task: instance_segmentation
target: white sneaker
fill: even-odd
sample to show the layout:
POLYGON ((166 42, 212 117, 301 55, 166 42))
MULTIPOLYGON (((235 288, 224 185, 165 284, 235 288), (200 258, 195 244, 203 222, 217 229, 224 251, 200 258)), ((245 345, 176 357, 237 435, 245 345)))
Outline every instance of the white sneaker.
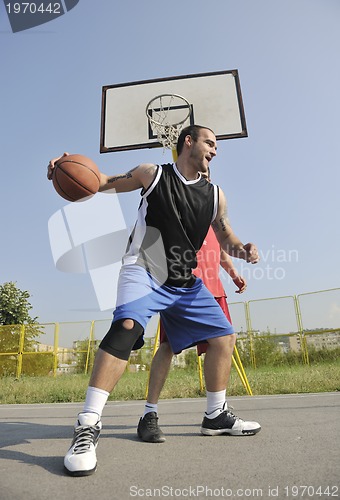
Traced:
POLYGON ((96 449, 100 433, 102 426, 99 415, 95 413, 79 413, 77 422, 74 429, 74 437, 70 447, 64 459, 64 466, 68 474, 74 476, 85 476, 93 474, 95 472, 97 464, 96 455, 96 449))
POLYGON ((233 414, 227 407, 227 403, 225 403, 221 412, 216 418, 211 419, 205 416, 202 423, 201 430, 201 434, 212 436, 226 434, 238 436, 243 435, 252 435, 258 433, 261 429, 260 423, 249 421, 245 421, 233 414))

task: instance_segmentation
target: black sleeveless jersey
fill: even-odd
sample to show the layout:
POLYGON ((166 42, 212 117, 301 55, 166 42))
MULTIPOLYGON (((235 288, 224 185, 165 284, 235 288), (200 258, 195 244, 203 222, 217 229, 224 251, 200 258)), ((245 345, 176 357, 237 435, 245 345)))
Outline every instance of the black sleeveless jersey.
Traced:
POLYGON ((138 218, 129 240, 127 251, 123 259, 123 264, 140 264, 155 278, 163 284, 178 287, 191 287, 195 280, 192 270, 197 266, 196 254, 202 245, 211 223, 216 216, 218 205, 218 188, 201 176, 197 179, 188 181, 183 177, 174 164, 167 164, 157 166, 155 179, 149 187, 141 192, 142 199, 138 211, 138 218))

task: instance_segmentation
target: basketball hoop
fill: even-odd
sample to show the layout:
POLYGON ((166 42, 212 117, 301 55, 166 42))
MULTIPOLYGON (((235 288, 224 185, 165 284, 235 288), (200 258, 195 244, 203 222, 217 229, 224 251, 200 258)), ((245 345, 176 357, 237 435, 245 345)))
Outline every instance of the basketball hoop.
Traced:
POLYGON ((162 144, 164 148, 175 150, 178 138, 185 123, 190 118, 191 110, 191 104, 183 97, 176 94, 161 94, 150 100, 146 107, 146 113, 150 126, 158 141, 162 144))

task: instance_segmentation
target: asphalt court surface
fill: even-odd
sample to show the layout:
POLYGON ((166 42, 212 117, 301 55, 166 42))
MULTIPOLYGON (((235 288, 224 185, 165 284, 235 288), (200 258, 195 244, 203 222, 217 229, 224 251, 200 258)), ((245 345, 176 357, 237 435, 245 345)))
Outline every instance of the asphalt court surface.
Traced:
POLYGON ((102 419, 103 427, 97 450, 98 468, 94 475, 80 478, 68 477, 63 470, 63 457, 71 442, 75 418, 83 404, 0 405, 0 500, 7 500, 87 499, 102 500, 153 498, 200 498, 204 499, 227 498, 307 498, 327 499, 340 497, 340 393, 264 396, 247 396, 227 398, 240 418, 259 421, 263 429, 257 435, 237 437, 225 436, 201 436, 199 430, 205 408, 205 398, 161 400, 159 404, 159 423, 167 438, 165 443, 154 444, 138 441, 136 427, 144 406, 144 401, 110 402, 106 405, 102 419))

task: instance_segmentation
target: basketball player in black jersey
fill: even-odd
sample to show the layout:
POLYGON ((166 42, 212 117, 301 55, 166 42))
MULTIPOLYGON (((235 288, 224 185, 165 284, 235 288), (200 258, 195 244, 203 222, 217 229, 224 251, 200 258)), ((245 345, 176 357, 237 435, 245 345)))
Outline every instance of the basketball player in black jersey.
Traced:
MULTIPOLYGON (((243 244, 233 232, 227 217, 225 195, 219 187, 208 182, 199 172, 208 172, 209 165, 217 150, 215 133, 208 128, 194 125, 183 130, 178 140, 177 149, 178 159, 176 164, 161 165, 141 164, 123 175, 101 175, 100 191, 121 193, 141 189, 141 198, 136 225, 130 237, 128 247, 123 259, 118 286, 117 302, 111 327, 101 343, 97 353, 83 409, 75 425, 74 438, 64 460, 65 468, 69 475, 80 476, 92 474, 97 468, 96 451, 101 426, 101 415, 108 397, 124 372, 131 350, 142 343, 142 335, 151 316, 159 312, 167 333, 168 340, 174 353, 206 340, 209 345, 205 356, 204 371, 207 394, 207 407, 200 431, 206 435, 232 434, 237 435, 250 435, 259 432, 261 428, 257 422, 247 422, 234 415, 228 408, 225 397, 231 367, 233 350, 236 338, 233 328, 212 295, 192 272, 196 265, 196 255, 211 225, 222 248, 230 255, 254 264, 260 260, 257 249, 253 243, 243 244)), ((57 158, 50 161, 48 168, 48 178, 50 178, 57 158)))

